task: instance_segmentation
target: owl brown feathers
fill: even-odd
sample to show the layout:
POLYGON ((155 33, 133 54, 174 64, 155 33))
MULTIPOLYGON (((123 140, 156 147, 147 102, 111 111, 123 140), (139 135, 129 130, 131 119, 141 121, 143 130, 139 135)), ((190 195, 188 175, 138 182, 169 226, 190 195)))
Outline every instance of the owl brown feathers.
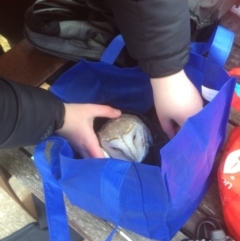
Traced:
POLYGON ((148 128, 140 118, 135 115, 129 114, 122 114, 119 118, 110 120, 105 123, 98 133, 99 142, 104 151, 111 157, 122 160, 139 162, 143 161, 148 152, 149 147, 153 142, 151 134, 148 128))

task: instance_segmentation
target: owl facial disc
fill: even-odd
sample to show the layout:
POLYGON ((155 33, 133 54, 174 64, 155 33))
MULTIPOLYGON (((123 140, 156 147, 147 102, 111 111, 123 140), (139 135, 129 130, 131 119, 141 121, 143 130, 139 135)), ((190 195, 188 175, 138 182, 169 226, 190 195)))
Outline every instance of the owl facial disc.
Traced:
POLYGON ((110 120, 102 127, 98 133, 99 142, 101 146, 104 150, 110 157, 127 161, 132 161, 139 162, 143 161, 147 154, 150 146, 153 142, 151 134, 148 128, 140 118, 134 115, 126 114, 122 114, 119 118, 110 120))

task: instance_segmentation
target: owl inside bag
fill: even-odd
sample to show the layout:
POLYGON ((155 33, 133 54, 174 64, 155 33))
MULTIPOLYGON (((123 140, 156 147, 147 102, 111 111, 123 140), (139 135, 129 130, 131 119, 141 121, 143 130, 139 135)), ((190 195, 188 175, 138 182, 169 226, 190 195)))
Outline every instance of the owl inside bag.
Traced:
POLYGON ((239 227, 240 219, 240 127, 235 127, 231 133, 227 142, 225 146, 218 172, 218 178, 219 188, 222 204, 224 217, 228 232, 235 240, 240 240, 240 231, 239 227))

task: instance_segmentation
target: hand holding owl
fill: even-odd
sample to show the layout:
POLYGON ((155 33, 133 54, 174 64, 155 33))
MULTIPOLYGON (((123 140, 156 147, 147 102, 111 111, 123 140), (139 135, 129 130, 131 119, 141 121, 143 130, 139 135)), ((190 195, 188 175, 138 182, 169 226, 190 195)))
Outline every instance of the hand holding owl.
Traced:
POLYGON ((73 148, 84 158, 94 157, 95 158, 100 158, 104 157, 103 151, 100 146, 96 135, 93 129, 93 122, 96 116, 97 117, 117 118, 121 115, 120 111, 105 105, 87 104, 64 104, 65 108, 65 117, 64 124, 62 128, 57 130, 56 133, 67 139, 73 148))

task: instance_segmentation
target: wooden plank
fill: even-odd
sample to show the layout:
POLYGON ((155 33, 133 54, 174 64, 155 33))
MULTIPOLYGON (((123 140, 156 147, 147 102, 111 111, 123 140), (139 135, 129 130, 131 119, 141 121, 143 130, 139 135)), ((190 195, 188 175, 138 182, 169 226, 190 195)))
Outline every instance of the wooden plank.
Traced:
POLYGON ((229 11, 221 18, 220 23, 222 26, 234 32, 235 34, 235 44, 239 46, 240 46, 240 31, 239 33, 240 25, 240 17, 236 14, 235 14, 231 11, 229 11))
POLYGON ((223 222, 224 218, 223 217, 221 200, 218 187, 218 183, 217 178, 213 178, 213 179, 212 183, 203 200, 199 206, 198 210, 202 213, 203 213, 207 216, 210 216, 215 218, 223 222))
MULTIPOLYGON (((232 48, 228 59, 225 66, 226 70, 231 70, 233 68, 240 67, 240 47, 235 44, 234 44, 232 48)), ((238 76, 238 82, 240 82, 238 76)))
POLYGON ((240 124, 240 112, 239 112, 233 108, 231 108, 231 111, 229 119, 233 125, 234 124, 235 126, 239 126, 240 124))
POLYGON ((188 220, 181 230, 183 233, 187 233, 190 237, 196 238, 196 231, 198 226, 205 218, 209 217, 213 217, 224 223, 224 220, 222 210, 221 201, 220 196, 218 190, 218 183, 216 178, 213 178, 213 180, 207 192, 204 197, 204 198, 196 210, 193 214, 188 220))
POLYGON ((70 61, 53 56, 40 51, 33 46, 25 39, 17 44, 11 49, 6 53, 0 56, 0 69, 1 77, 21 83, 33 86, 38 86, 45 81, 53 81, 68 68, 73 64, 70 61))
POLYGON ((196 239, 196 233, 198 224, 206 218, 207 216, 199 210, 197 209, 192 215, 181 229, 182 232, 192 239, 196 239))

